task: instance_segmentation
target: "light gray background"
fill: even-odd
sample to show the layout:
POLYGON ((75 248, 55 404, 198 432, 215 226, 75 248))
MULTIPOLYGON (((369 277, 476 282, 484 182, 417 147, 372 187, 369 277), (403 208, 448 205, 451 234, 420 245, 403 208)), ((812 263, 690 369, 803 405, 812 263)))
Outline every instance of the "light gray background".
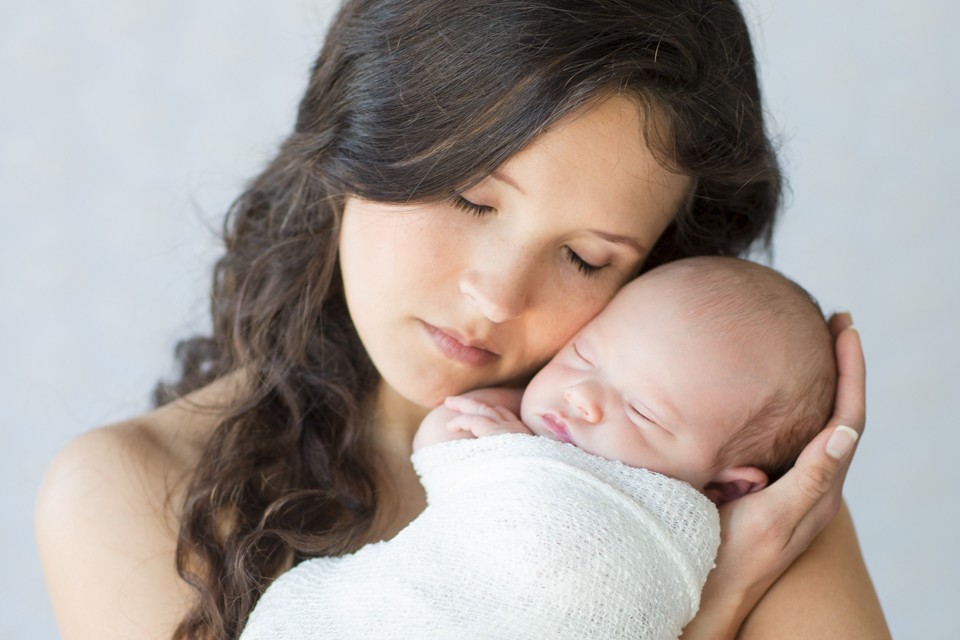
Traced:
MULTIPOLYGON (((86 429, 142 412, 155 379, 172 371, 171 349, 176 339, 205 326, 205 295, 221 214, 244 181, 264 163, 288 128, 333 3, 317 1, 66 0, 32 3, 0 0, 0 468, 4 470, 0 543, 8 558, 0 590, 0 638, 45 638, 57 636, 32 538, 32 501, 45 467, 64 442, 86 429)), ((955 212, 960 137, 957 126, 960 5, 953 0, 749 1, 769 110, 780 136, 793 193, 777 236, 775 265, 814 291, 827 309, 852 309, 868 354, 869 427, 845 489, 868 562, 895 638, 954 638, 960 625, 958 477, 960 366, 957 333, 960 223, 955 212)))

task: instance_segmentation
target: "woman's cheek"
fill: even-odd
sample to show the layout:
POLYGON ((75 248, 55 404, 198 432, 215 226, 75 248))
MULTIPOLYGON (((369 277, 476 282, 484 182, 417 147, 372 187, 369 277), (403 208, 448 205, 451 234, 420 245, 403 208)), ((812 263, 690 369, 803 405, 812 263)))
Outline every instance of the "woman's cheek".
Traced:
POLYGON ((535 339, 539 340, 539 350, 544 360, 552 358, 571 338, 600 312, 613 298, 620 286, 618 281, 602 281, 598 278, 590 278, 577 274, 559 279, 555 293, 551 295, 545 305, 539 329, 535 331, 535 339))

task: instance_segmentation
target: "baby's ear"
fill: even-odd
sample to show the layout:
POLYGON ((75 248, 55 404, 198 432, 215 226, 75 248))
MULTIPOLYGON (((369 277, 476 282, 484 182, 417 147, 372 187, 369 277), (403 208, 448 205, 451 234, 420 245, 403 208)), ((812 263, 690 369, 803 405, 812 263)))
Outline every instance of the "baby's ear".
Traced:
POLYGON ((718 506, 762 489, 768 484, 768 477, 763 471, 755 467, 730 467, 721 471, 703 487, 704 494, 718 506))

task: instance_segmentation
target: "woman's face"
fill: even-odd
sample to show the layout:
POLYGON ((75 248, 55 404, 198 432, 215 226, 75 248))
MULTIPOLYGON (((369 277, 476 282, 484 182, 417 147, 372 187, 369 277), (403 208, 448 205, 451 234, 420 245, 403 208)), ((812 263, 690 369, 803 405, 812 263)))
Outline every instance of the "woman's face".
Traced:
POLYGON ((690 180, 663 169, 643 142, 641 116, 633 101, 616 96, 559 122, 456 201, 410 205, 387 204, 351 198, 346 203, 340 238, 340 259, 348 306, 360 337, 385 383, 403 398, 425 407, 435 406, 445 398, 477 387, 519 384, 557 352, 581 326, 597 314, 623 284, 633 277, 683 199, 690 180))

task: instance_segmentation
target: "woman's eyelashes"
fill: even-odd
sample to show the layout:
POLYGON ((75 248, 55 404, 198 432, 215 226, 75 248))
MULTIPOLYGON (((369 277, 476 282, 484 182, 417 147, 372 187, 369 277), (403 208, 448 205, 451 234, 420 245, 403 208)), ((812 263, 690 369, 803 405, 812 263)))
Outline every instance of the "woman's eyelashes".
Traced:
POLYGON ((480 217, 495 211, 495 208, 490 206, 477 204, 468 200, 461 195, 456 195, 452 200, 452 204, 456 207, 473 215, 480 217))
POLYGON ((601 270, 602 270, 605 265, 600 265, 600 266, 589 263, 582 258, 575 252, 567 246, 562 247, 569 261, 585 276, 589 277, 594 275, 601 270))
MULTIPOLYGON (((582 275, 589 277, 594 275, 603 269, 607 265, 597 265, 587 261, 568 246, 564 246, 563 251, 566 258, 582 275)), ((457 208, 478 217, 482 217, 496 211, 495 207, 475 203, 467 199, 461 195, 455 195, 451 202, 457 208)))

